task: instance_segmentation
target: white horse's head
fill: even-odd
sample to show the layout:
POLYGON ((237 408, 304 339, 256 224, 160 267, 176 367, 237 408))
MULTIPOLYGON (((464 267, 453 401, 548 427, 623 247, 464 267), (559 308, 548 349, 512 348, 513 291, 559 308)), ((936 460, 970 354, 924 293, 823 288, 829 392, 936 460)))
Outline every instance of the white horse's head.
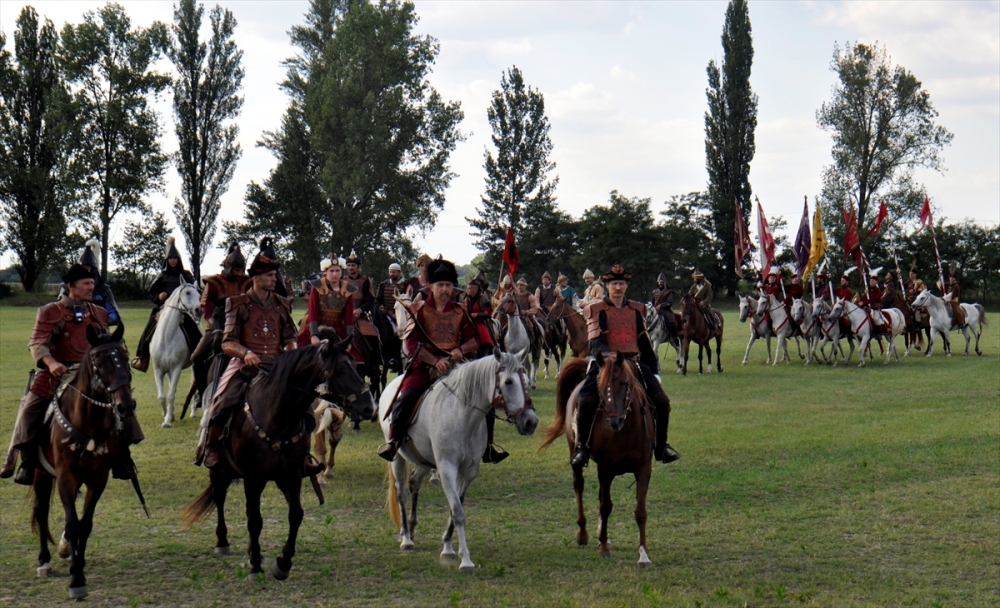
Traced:
POLYGON ((657 319, 658 312, 653 306, 651 302, 646 304, 646 316, 645 320, 647 327, 652 326, 657 319))
POLYGON ((843 298, 837 298, 836 302, 828 314, 828 317, 835 319, 841 317, 844 313, 847 301, 843 298))
POLYGON ((201 298, 200 293, 194 284, 186 282, 182 274, 180 277, 180 285, 171 295, 167 300, 166 305, 176 308, 186 314, 192 316, 195 320, 199 320, 202 315, 202 311, 200 303, 201 298))
POLYGON ((926 307, 930 302, 931 295, 928 289, 923 289, 915 298, 911 306, 912 309, 926 307))
POLYGON ((752 305, 750 296, 739 295, 739 299, 740 303, 739 307, 740 313, 739 320, 741 323, 745 323, 750 313, 751 307, 752 305))
POLYGON ((396 323, 397 335, 401 340, 405 339, 407 329, 412 323, 411 316, 408 310, 411 300, 408 294, 398 294, 394 296, 395 301, 394 308, 394 315, 396 323))
POLYGON ((795 298, 792 303, 791 310, 792 319, 798 323, 802 322, 805 315, 805 311, 806 307, 804 301, 799 298, 795 298))
POLYGON ((767 312, 770 302, 771 298, 770 294, 762 293, 757 305, 756 313, 759 317, 763 315, 767 312))
POLYGON ((826 311, 827 305, 826 301, 822 298, 818 298, 813 301, 812 306, 812 313, 814 317, 819 317, 823 316, 826 311))
POLYGON ((494 348, 494 356, 498 365, 497 370, 496 387, 494 397, 494 407, 500 407, 513 422, 519 434, 524 435, 532 435, 536 429, 539 421, 530 398, 527 378, 521 359, 517 354, 505 353, 498 348, 494 348))

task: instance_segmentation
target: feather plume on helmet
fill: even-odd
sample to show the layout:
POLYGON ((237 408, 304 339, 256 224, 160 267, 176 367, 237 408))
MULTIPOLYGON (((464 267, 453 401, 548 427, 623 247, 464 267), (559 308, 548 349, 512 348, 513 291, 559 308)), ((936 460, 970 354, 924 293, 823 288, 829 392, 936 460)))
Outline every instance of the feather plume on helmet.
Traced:
POLYGON ((101 245, 99 240, 95 238, 89 238, 86 242, 78 259, 78 264, 91 267, 95 271, 99 268, 102 251, 101 245))

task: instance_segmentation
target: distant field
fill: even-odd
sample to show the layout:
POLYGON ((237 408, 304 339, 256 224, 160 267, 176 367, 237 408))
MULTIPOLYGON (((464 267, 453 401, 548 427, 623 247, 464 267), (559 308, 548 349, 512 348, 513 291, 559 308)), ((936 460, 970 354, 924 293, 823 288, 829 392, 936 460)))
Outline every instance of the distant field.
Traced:
MULTIPOLYGON (((1000 595, 1000 316, 990 312, 982 356, 925 359, 916 352, 900 364, 866 367, 764 366, 764 346, 758 343, 746 368, 740 365, 749 329, 727 312, 722 374, 677 376, 666 362, 662 382, 673 403, 671 442, 685 457, 673 466, 656 465, 649 498, 650 569, 638 571, 632 479, 617 480, 610 529, 613 558, 600 561, 595 543, 581 549, 573 543, 575 509, 565 441, 535 456, 540 437, 520 437, 507 425, 498 425, 498 439, 513 455, 501 465, 484 465, 467 498, 469 544, 479 572, 466 576, 437 563, 446 505, 439 487, 425 485, 415 551, 403 555, 384 510, 386 464, 374 455, 382 436, 372 424, 347 434, 338 453, 337 477, 326 490, 327 504, 321 507, 305 486, 306 515, 290 580, 247 581, 242 490, 234 486, 228 508, 234 556, 213 556, 214 519, 186 533, 178 529, 179 512, 208 483, 205 470, 191 465, 198 421, 189 419, 163 430, 151 374, 137 374, 133 383, 147 440, 134 451, 153 518, 146 519, 126 482, 113 481, 99 506, 87 564, 91 606, 113 606, 388 606, 998 606, 1000 595)), ((37 543, 30 530, 25 488, 0 481, 0 606, 51 606, 67 602, 68 563, 59 562, 51 579, 35 578, 37 543)), ((35 315, 31 307, 0 307, 0 434, 5 448, 30 362, 25 346, 35 315)), ((264 494, 264 559, 272 560, 286 534, 284 501, 272 485, 264 494)), ((544 426, 553 418, 554 382, 542 380, 533 396, 544 426)), ((135 345, 149 309, 126 308, 127 344, 135 345)), ((587 501, 593 539, 597 532, 596 468, 589 468, 587 501)), ((55 505, 56 530, 63 517, 55 505)))

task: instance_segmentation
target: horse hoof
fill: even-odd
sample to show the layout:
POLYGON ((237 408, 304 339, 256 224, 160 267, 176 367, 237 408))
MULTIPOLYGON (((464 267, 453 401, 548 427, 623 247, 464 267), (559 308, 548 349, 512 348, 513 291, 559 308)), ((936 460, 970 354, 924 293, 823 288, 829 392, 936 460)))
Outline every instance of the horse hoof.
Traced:
POLYGON ((609 550, 603 550, 598 552, 600 553, 598 554, 600 558, 610 558, 611 556, 611 551, 609 550))
POLYGON ((335 476, 331 466, 330 466, 324 476, 326 480, 333 480, 335 476))
POLYGON ((162 428, 171 428, 172 426, 173 425, 169 422, 164 421, 161 425, 162 428))
POLYGON ((470 563, 463 563, 459 568, 460 572, 465 573, 472 573, 476 571, 476 567, 473 563, 469 562, 470 563))
POLYGON ((404 551, 412 551, 414 548, 414 544, 412 540, 408 539, 405 539, 401 542, 400 549, 404 551))
POLYGON ((214 549, 214 553, 217 555, 221 555, 226 556, 231 555, 232 551, 230 545, 224 546, 216 546, 214 549))
POLYGON ((86 598, 88 596, 88 592, 86 586, 79 587, 70 587, 69 591, 70 599, 74 599, 78 600, 86 598))
POLYGON ((586 546, 589 542, 589 536, 585 534, 580 534, 578 533, 575 538, 576 542, 578 546, 586 546))
POLYGON ((37 577, 41 578, 45 578, 51 574, 52 570, 50 563, 46 563, 41 566, 37 568, 36 573, 37 571, 37 577))
POLYGON ((290 570, 282 570, 279 565, 277 559, 272 563, 271 569, 271 573, 274 578, 281 581, 285 580, 289 577, 290 570))
POLYGON ((62 559, 68 559, 71 555, 71 546, 69 542, 65 537, 65 533, 63 533, 58 544, 57 551, 58 556, 62 559))

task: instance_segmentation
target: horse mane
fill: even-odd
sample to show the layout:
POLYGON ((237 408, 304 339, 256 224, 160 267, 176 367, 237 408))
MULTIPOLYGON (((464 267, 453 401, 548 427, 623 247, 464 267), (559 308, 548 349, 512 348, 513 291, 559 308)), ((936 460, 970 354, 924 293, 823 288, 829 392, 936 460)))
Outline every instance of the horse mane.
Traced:
POLYGON ((320 345, 311 345, 283 353, 276 357, 269 373, 251 388, 256 388, 255 397, 266 403, 280 403, 289 385, 293 384, 294 376, 311 363, 320 345))
MULTIPOLYGON (((638 379, 634 364, 630 361, 623 361, 621 368, 625 375, 625 379, 632 394, 637 396, 640 404, 648 403, 648 396, 644 387, 638 379)), ((614 381, 613 374, 615 366, 613 357, 608 357, 601 369, 598 376, 598 395, 604 394, 614 381)))
POLYGON ((497 367, 503 366, 510 370, 515 370, 519 368, 521 363, 512 353, 503 353, 498 364, 493 356, 489 356, 457 365, 454 370, 438 382, 452 393, 457 395, 461 391, 461 401, 470 405, 475 397, 482 394, 490 395, 495 385, 495 374, 497 367))

